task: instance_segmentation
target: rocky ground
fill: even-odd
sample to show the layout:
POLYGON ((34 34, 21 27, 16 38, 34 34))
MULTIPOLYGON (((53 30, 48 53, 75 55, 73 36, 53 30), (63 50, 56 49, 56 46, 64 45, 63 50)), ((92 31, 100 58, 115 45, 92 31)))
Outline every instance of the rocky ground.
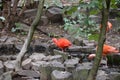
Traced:
MULTIPOLYGON (((95 44, 94 41, 89 41, 85 39, 79 39, 81 38, 74 39, 74 40, 69 37, 68 37, 72 42, 74 45, 68 49, 66 53, 62 52, 54 46, 53 45, 52 46, 50 41, 51 39, 50 37, 42 33, 39 33, 37 30, 34 35, 33 39, 31 43, 31 47, 29 49, 28 54, 32 56, 30 56, 26 55, 22 64, 22 68, 24 69, 12 75, 10 75, 14 73, 10 72, 8 72, 14 70, 14 62, 16 58, 17 53, 19 52, 24 42, 24 40, 26 37, 26 35, 22 36, 22 35, 17 36, 14 34, 7 36, 1 36, 0 41, 1 42, 0 47, 0 69, 1 69, 0 73, 2 76, 1 75, 1 80, 8 80, 3 77, 5 76, 9 77, 13 80, 41 80, 50 79, 54 80, 58 79, 62 80, 63 77, 66 80, 83 79, 87 78, 82 76, 86 76, 87 76, 87 70, 88 72, 92 65, 92 63, 87 60, 87 55, 91 53, 95 52, 94 47, 95 44), (85 69, 85 74, 81 74, 84 72, 85 69), (71 55, 72 55, 72 57, 68 56, 71 55), (77 76, 80 75, 82 75, 81 76, 77 76)), ((98 73, 97 80, 106 80, 106 79, 110 80, 114 80, 119 76, 119 67, 115 68, 108 68, 100 67, 100 69, 98 73), (110 78, 110 76, 115 76, 115 77, 110 78), (117 75, 117 77, 116 76, 114 75, 117 75)), ((63 29, 59 27, 61 25, 55 24, 40 27, 42 30, 48 33, 53 33, 58 36, 62 36, 67 35, 69 36, 63 29)), ((120 37, 119 33, 113 31, 107 34, 107 39, 106 43, 107 43, 118 48, 120 43, 119 44, 120 37)), ((103 61, 102 65, 107 64, 105 63, 107 62, 103 61)), ((119 57, 118 54, 117 57, 119 57)))
MULTIPOLYGON (((0 80, 59 80, 84 80, 86 77, 88 72, 92 66, 92 62, 90 62, 87 58, 88 54, 93 53, 95 53, 95 43, 94 41, 90 41, 86 39, 80 38, 71 38, 71 37, 68 33, 63 30, 62 25, 53 23, 52 24, 50 23, 49 25, 45 25, 39 26, 34 35, 30 46, 28 51, 23 60, 22 65, 23 70, 19 71, 16 73, 10 72, 15 69, 14 68, 15 66, 14 65, 16 57, 18 54, 25 40, 27 35, 22 35, 19 33, 16 34, 14 33, 8 35, 4 35, 0 37, 0 76, 1 74, 0 80), (51 39, 50 35, 59 36, 63 36, 69 39, 73 44, 66 52, 63 52, 57 48, 52 44, 51 43, 51 39), (40 30, 44 31, 45 32, 41 32, 40 30)), ((112 58, 113 63, 108 62, 111 64, 109 64, 109 68, 104 68, 106 67, 102 66, 106 64, 106 61, 103 61, 98 73, 97 78, 97 80, 117 80, 120 78, 119 69, 120 64, 119 59, 120 61, 120 55, 118 54, 116 55, 110 55, 113 59, 112 58), (117 59, 115 66, 114 64, 115 61, 114 58, 117 59)), ((107 38, 106 43, 110 45, 114 46, 118 48, 120 47, 120 33, 117 28, 119 27, 115 28, 113 28, 113 30, 107 34, 107 38)), ((27 33, 29 29, 29 27, 24 25, 24 28, 21 30, 25 30, 27 33)), ((47 20, 46 19, 45 17, 42 17, 46 20, 43 20, 43 22, 47 20)))

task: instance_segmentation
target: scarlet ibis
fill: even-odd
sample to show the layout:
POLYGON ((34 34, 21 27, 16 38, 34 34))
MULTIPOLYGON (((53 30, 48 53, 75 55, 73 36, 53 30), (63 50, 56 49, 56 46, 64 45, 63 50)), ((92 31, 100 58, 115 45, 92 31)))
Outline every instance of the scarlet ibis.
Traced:
MULTIPOLYGON (((102 56, 104 57, 108 54, 117 53, 119 53, 119 49, 118 51, 115 47, 105 44, 104 43, 102 56)), ((90 54, 88 57, 89 60, 91 60, 97 55, 93 54, 90 54)))
POLYGON ((63 51, 67 48, 73 44, 67 39, 65 38, 58 38, 60 39, 53 38, 52 40, 57 47, 63 50, 61 51, 63 51))
MULTIPOLYGON (((106 30, 107 32, 111 30, 112 28, 112 23, 108 21, 107 24, 107 29, 106 30)), ((100 24, 100 29, 102 27, 100 24)))

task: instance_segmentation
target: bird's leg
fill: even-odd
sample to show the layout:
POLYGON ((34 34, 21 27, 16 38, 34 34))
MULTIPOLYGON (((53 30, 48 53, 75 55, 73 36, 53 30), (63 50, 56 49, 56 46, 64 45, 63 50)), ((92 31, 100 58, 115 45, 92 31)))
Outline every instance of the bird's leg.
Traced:
POLYGON ((64 49, 62 49, 62 52, 64 52, 64 49))
POLYGON ((64 50, 65 49, 61 48, 62 52, 64 52, 64 50))
POLYGON ((105 57, 106 63, 105 67, 108 68, 107 61, 108 61, 107 57, 105 57))
POLYGON ((112 32, 112 29, 111 29, 107 32, 110 33, 112 32))
POLYGON ((66 50, 66 48, 63 49, 62 47, 62 51, 65 52, 66 50))

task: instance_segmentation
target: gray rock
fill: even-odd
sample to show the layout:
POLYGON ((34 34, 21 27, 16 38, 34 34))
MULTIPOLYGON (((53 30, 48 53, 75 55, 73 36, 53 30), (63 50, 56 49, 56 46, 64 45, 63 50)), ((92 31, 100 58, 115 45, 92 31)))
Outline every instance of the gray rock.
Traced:
POLYGON ((87 77, 90 69, 91 69, 92 65, 92 63, 88 62, 80 64, 76 67, 77 68, 72 71, 73 77, 74 79, 72 80, 86 80, 87 77))
POLYGON ((15 37, 9 37, 6 41, 5 43, 9 44, 13 44, 18 41, 19 41, 19 39, 15 37))
POLYGON ((35 16, 36 15, 37 9, 27 9, 29 10, 25 10, 24 12, 25 16, 24 14, 25 17, 23 18, 28 18, 32 16, 30 15, 35 16))
POLYGON ((60 61, 64 61, 61 59, 63 59, 61 55, 56 55, 52 56, 50 55, 48 56, 47 56, 43 59, 46 61, 51 61, 55 60, 60 61))
POLYGON ((100 66, 102 66, 105 67, 103 66, 107 67, 107 61, 103 59, 102 59, 100 63, 100 66))
POLYGON ((30 57, 31 60, 32 58, 32 61, 39 61, 43 60, 46 56, 44 54, 40 53, 33 53, 30 57))
POLYGON ((52 76, 52 80, 74 80, 72 78, 72 74, 66 71, 62 71, 54 70, 51 75, 52 76))
POLYGON ((49 64, 48 62, 44 61, 37 61, 35 62, 31 62, 31 69, 35 71, 39 71, 40 70, 40 66, 44 65, 45 63, 46 65, 49 64))
POLYGON ((48 7, 45 15, 46 15, 51 22, 56 23, 63 23, 62 9, 61 7, 55 6, 52 6, 48 7))
POLYGON ((120 73, 118 72, 112 72, 108 75, 109 79, 110 80, 120 80, 120 73))
POLYGON ((92 47, 96 47, 97 43, 96 41, 92 40, 83 40, 83 42, 85 45, 86 46, 92 47))
MULTIPOLYGON (((74 1, 71 1, 71 0, 66 0, 65 2, 64 0, 61 0, 61 3, 62 3, 63 7, 77 6, 79 4, 79 0, 74 0, 74 1)), ((86 0, 83 0, 83 1, 86 1, 86 0)), ((88 0, 87 1, 88 1, 88 0)))
POLYGON ((5 55, 1 55, 0 58, 0 60, 5 61, 7 61, 9 59, 10 60, 9 56, 5 55))
POLYGON ((4 68, 3 63, 4 62, 0 61, 0 75, 4 72, 4 68))
POLYGON ((62 9, 60 7, 56 6, 50 6, 48 9, 49 12, 53 14, 62 14, 62 9))
POLYGON ((79 50, 79 53, 82 47, 80 46, 71 46, 70 48, 69 46, 69 51, 73 51, 78 52, 79 50))
POLYGON ((29 80, 41 80, 39 79, 35 79, 31 78, 33 79, 26 79, 29 80))
POLYGON ((45 26, 46 25, 50 22, 49 21, 47 17, 45 16, 41 16, 41 20, 42 24, 41 25, 45 26))
POLYGON ((12 80, 40 80, 40 78, 35 78, 22 76, 14 76, 16 77, 12 78, 12 80))
POLYGON ((79 63, 79 59, 77 58, 73 58, 75 59, 69 59, 64 62, 65 67, 66 71, 72 72, 78 64, 79 63))
POLYGON ((80 59, 81 62, 86 56, 86 54, 82 52, 81 53, 81 48, 83 47, 80 46, 73 46, 69 48, 69 51, 68 51, 71 56, 75 57, 79 57, 80 59))
POLYGON ((30 78, 28 79, 26 80, 39 80, 41 79, 30 78))
POLYGON ((10 71, 8 72, 3 73, 0 77, 0 80, 12 80, 12 73, 14 72, 10 71))
POLYGON ((94 42, 89 42, 84 45, 91 47, 95 47, 96 45, 96 43, 94 42))
POLYGON ((21 50, 23 45, 24 44, 17 44, 15 45, 18 50, 21 50))
POLYGON ((73 59, 69 59, 64 62, 64 65, 69 68, 70 67, 76 67, 79 62, 79 58, 75 58, 73 59))
POLYGON ((50 61, 51 69, 54 70, 64 70, 65 68, 63 64, 62 63, 55 60, 54 61, 50 61))
POLYGON ((41 74, 40 73, 41 77, 41 80, 51 80, 51 72, 56 69, 60 70, 64 70, 64 65, 62 63, 55 60, 54 61, 46 62, 44 62, 40 65, 38 66, 40 66, 39 69, 39 70, 41 74))
POLYGON ((1 36, 0 41, 1 42, 5 42, 8 38, 8 36, 1 36))
POLYGON ((82 49, 80 51, 84 53, 95 53, 95 47, 88 46, 84 46, 80 48, 82 49))
MULTIPOLYGON (((96 75, 96 80, 107 80, 108 78, 108 74, 104 73, 106 72, 102 70, 98 70, 97 77, 96 75)), ((115 78, 115 80, 116 80, 116 79, 115 78)))
POLYGON ((11 60, 4 62, 4 64, 6 71, 10 71, 14 70, 15 66, 15 60, 9 61, 11 60))
POLYGON ((89 46, 71 46, 73 47, 69 47, 69 52, 74 53, 74 52, 85 53, 95 53, 96 51, 95 47, 91 46, 93 47, 89 46))
POLYGON ((35 78, 40 78, 40 73, 36 71, 28 70, 20 70, 16 72, 18 73, 16 74, 23 76, 35 78))
POLYGON ((62 51, 56 50, 54 48, 54 54, 57 55, 61 55, 63 59, 62 58, 63 61, 67 59, 68 59, 69 55, 68 53, 62 51))
POLYGON ((41 73, 40 76, 41 80, 51 80, 51 77, 52 67, 51 67, 49 62, 47 62, 45 63, 41 65, 40 64, 39 72, 41 73))
POLYGON ((73 44, 77 45, 78 46, 85 46, 85 44, 83 42, 83 38, 79 37, 76 37, 73 42, 73 44))
POLYGON ((22 65, 23 69, 27 70, 31 68, 31 65, 32 59, 29 58, 25 60, 22 62, 22 65))

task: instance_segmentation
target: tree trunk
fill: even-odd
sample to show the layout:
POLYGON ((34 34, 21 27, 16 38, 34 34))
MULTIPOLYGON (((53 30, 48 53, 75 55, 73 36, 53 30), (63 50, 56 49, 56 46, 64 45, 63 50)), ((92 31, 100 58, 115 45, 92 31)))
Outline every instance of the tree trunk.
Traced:
POLYGON ((43 8, 44 2, 44 0, 39 0, 39 2, 37 14, 35 19, 31 25, 31 27, 30 27, 28 35, 22 48, 19 54, 18 55, 16 60, 15 71, 17 71, 21 69, 21 65, 22 59, 24 56, 29 46, 33 36, 35 29, 37 26, 40 20, 43 8))
POLYGON ((105 41, 106 36, 104 35, 106 35, 106 31, 108 18, 109 11, 110 5, 110 1, 112 0, 103 0, 102 7, 103 5, 102 12, 102 22, 101 20, 102 28, 101 29, 99 38, 98 43, 98 47, 96 56, 94 61, 93 66, 88 76, 87 80, 95 80, 99 66, 101 60, 103 48, 103 45, 105 41))

